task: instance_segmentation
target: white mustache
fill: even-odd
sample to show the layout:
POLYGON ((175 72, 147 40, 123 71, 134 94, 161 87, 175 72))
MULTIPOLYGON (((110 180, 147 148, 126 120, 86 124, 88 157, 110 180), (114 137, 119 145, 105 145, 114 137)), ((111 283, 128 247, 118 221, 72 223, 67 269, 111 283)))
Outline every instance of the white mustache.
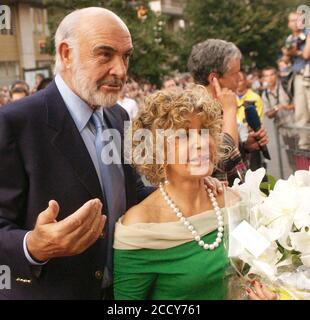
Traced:
POLYGON ((98 87, 99 88, 103 85, 119 87, 123 87, 124 84, 123 81, 122 81, 118 79, 114 79, 116 80, 109 81, 107 80, 99 82, 98 87))

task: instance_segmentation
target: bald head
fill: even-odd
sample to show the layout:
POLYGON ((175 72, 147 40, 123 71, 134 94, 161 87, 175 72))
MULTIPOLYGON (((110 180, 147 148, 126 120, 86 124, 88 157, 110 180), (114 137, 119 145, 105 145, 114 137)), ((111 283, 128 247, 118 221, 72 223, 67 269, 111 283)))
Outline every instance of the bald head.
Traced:
POLYGON ((103 32, 112 32, 120 29, 129 34, 129 31, 126 25, 121 18, 111 11, 103 8, 93 7, 89 7, 91 8, 86 8, 78 10, 73 12, 66 17, 73 15, 73 19, 76 20, 76 30, 79 32, 86 32, 88 33, 93 32, 97 32, 99 27, 103 32))
POLYGON ((121 18, 111 11, 107 9, 98 7, 89 7, 73 11, 63 18, 57 29, 55 35, 55 47, 56 51, 55 64, 55 74, 59 73, 63 67, 61 62, 61 58, 59 54, 59 45, 64 42, 70 47, 77 49, 78 45, 82 42, 90 35, 101 32, 108 34, 112 34, 121 30, 126 35, 130 37, 130 33, 126 25, 121 18))
POLYGON ((106 9, 94 7, 90 7, 74 11, 65 17, 60 24, 56 32, 55 39, 56 55, 55 74, 59 73, 71 89, 91 106, 101 105, 110 106, 115 104, 125 82, 126 81, 129 57, 133 49, 130 33, 124 22, 114 13, 106 9))

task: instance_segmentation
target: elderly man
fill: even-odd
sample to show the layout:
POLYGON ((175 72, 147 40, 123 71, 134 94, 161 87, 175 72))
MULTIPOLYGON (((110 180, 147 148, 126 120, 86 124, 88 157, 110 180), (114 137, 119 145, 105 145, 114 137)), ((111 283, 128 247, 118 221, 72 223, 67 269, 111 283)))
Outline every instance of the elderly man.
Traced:
MULTIPOLYGON (((210 94, 221 103, 223 111, 223 122, 224 142, 227 147, 225 157, 220 164, 219 171, 215 173, 220 177, 227 174, 227 179, 231 184, 236 176, 242 179, 245 168, 238 149, 239 141, 239 136, 237 118, 237 103, 235 93, 237 89, 240 76, 241 51, 232 43, 217 39, 209 39, 194 46, 190 55, 188 62, 188 67, 196 83, 200 84, 206 87, 210 94)), ((249 135, 247 141, 242 145, 242 149, 249 151, 257 149, 261 146, 267 144, 268 140, 266 131, 263 129, 249 135)))
POLYGON ((116 102, 126 81, 129 58, 133 49, 130 33, 122 20, 110 11, 100 8, 86 8, 74 12, 65 17, 56 31, 55 40, 56 53, 55 80, 45 89, 0 109, 0 265, 7 265, 11 271, 11 290, 0 290, 0 299, 90 299, 111 298, 112 272, 112 249, 115 223, 122 214, 147 196, 154 189, 145 187, 132 168, 123 161, 110 163, 108 153, 110 144, 116 144, 114 149, 119 156, 118 140, 106 144, 104 134, 110 131, 120 133, 123 148, 124 121, 129 120, 128 114, 116 102))
POLYGON ((129 59, 133 48, 130 33, 122 20, 110 11, 100 8, 85 8, 74 12, 65 17, 58 27, 55 37, 56 54, 55 79, 46 89, 0 109, 0 265, 7 265, 11 271, 11 290, 0 290, 0 299, 98 299, 109 296, 111 286, 112 246, 115 221, 127 210, 148 195, 153 189, 145 187, 129 165, 106 164, 100 160, 104 146, 100 136, 104 128, 113 128, 122 134, 124 121, 129 119, 127 113, 119 106, 115 104, 125 82, 129 59))

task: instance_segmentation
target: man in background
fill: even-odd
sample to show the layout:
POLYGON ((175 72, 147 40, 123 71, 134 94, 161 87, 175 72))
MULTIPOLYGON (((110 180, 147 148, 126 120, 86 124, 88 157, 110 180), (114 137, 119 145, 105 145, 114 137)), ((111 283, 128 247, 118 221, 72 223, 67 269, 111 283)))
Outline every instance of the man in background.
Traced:
POLYGON ((16 86, 18 87, 14 87, 10 92, 10 97, 12 102, 18 101, 19 100, 29 95, 28 91, 23 87, 16 86))
MULTIPOLYGON (((237 120, 239 124, 239 135, 241 128, 246 127, 249 132, 252 129, 248 127, 247 121, 245 115, 245 107, 249 104, 254 105, 258 114, 260 118, 260 122, 263 123, 263 102, 260 96, 256 93, 250 88, 249 89, 249 84, 247 78, 247 74, 243 71, 241 71, 236 92, 238 110, 237 113, 237 120)), ((249 168, 252 170, 255 170, 261 167, 266 167, 266 165, 260 151, 258 150, 254 150, 248 153, 249 168)), ((241 136, 242 142, 244 142, 244 138, 243 140, 241 136)))
POLYGON ((0 85, 0 107, 5 105, 10 101, 10 97, 9 90, 7 86, 3 86, 1 87, 0 85))
POLYGON ((169 90, 173 89, 172 90, 176 88, 177 86, 177 85, 174 79, 171 77, 166 76, 165 78, 164 76, 164 79, 162 83, 162 89, 165 90, 169 90))
POLYGON ((212 97, 216 99, 221 103, 223 112, 223 131, 224 135, 223 140, 227 151, 218 166, 217 171, 213 174, 220 179, 226 174, 226 180, 231 184, 235 178, 243 179, 246 168, 242 160, 239 147, 247 151, 255 150, 268 143, 268 139, 267 132, 262 128, 257 132, 249 134, 246 141, 241 146, 239 139, 239 135, 237 119, 237 103, 235 94, 239 83, 240 75, 241 52, 233 43, 218 39, 209 39, 205 41, 197 44, 193 48, 188 61, 188 68, 197 84, 204 85, 212 97))
POLYGON ((286 149, 287 153, 288 161, 290 165, 292 170, 294 170, 294 158, 292 152, 296 145, 296 138, 293 129, 287 129, 282 126, 290 125, 294 124, 294 106, 291 102, 291 100, 288 95, 285 91, 281 82, 279 78, 277 69, 274 67, 266 67, 263 71, 263 76, 264 80, 267 84, 267 88, 263 92, 262 97, 264 104, 265 114, 268 118, 273 120, 277 130, 276 135, 280 134, 283 140, 287 147, 286 149))
MULTIPOLYGON (((284 49, 282 48, 283 55, 291 60, 293 73, 294 73, 294 100, 296 125, 300 127, 310 126, 310 57, 309 53, 310 39, 310 29, 304 29, 304 26, 301 26, 299 22, 300 18, 300 14, 296 12, 290 12, 288 19, 288 26, 292 32, 292 33, 286 40, 284 49)), ((298 145, 300 149, 310 150, 310 132, 305 130, 303 132, 301 129, 299 135, 300 137, 298 145)))
POLYGON ((241 71, 236 92, 238 109, 237 112, 237 117, 238 121, 242 123, 246 123, 245 110, 245 102, 248 101, 252 101, 254 104, 261 121, 262 123, 263 119, 263 102, 260 96, 252 90, 249 86, 247 78, 247 74, 243 71, 241 71))
POLYGON ((15 89, 16 88, 23 88, 26 92, 27 90, 27 95, 29 95, 30 91, 29 85, 25 81, 21 80, 17 80, 13 82, 11 86, 11 91, 15 89))
POLYGON ((127 93, 128 89, 127 84, 126 84, 123 89, 120 97, 118 101, 118 103, 121 107, 125 109, 129 116, 129 117, 131 120, 135 118, 138 113, 139 109, 137 102, 133 99, 129 97, 127 93))

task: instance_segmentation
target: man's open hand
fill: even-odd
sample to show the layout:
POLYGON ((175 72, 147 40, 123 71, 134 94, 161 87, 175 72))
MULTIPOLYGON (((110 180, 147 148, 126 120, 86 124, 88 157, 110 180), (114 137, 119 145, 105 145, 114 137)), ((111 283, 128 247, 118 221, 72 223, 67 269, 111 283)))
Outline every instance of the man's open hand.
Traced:
POLYGON ((75 212, 63 220, 57 222, 57 217, 60 209, 57 201, 51 200, 47 209, 39 214, 34 230, 29 233, 26 240, 28 251, 35 260, 40 261, 45 261, 55 257, 70 256, 76 255, 81 253, 91 246, 98 238, 102 232, 107 218, 101 214, 102 205, 99 199, 94 199, 87 202, 75 212))

